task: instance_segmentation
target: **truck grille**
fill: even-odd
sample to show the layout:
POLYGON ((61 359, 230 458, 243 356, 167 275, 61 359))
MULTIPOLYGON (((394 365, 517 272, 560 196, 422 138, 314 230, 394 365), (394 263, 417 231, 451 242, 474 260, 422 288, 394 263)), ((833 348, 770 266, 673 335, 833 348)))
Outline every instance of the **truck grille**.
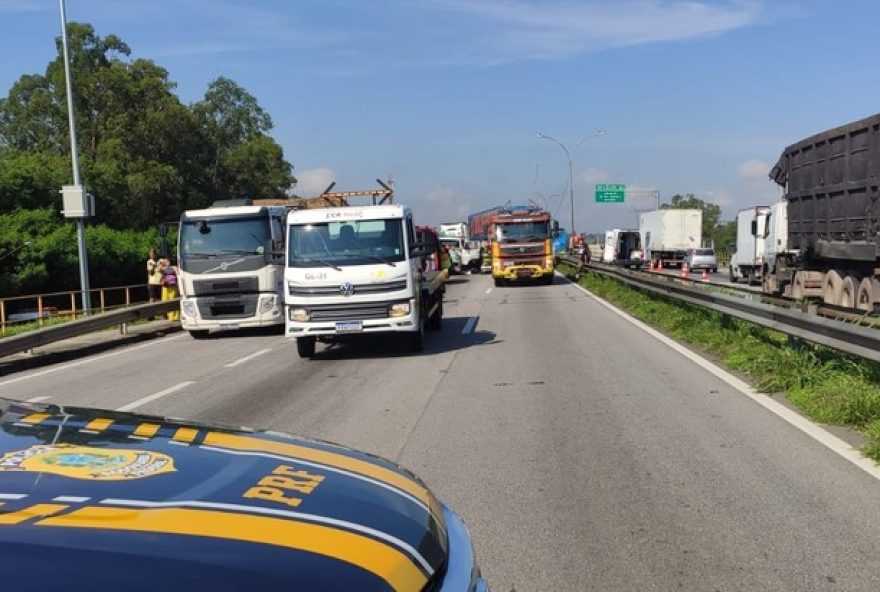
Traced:
POLYGON ((247 277, 224 278, 197 280, 193 281, 194 296, 202 296, 218 294, 229 294, 254 293, 258 292, 259 285, 257 276, 249 276, 247 277))
POLYGON ((201 318, 206 320, 211 319, 224 319, 247 318, 255 316, 260 294, 237 294, 226 296, 204 297, 197 300, 199 313, 201 318))
MULTIPOLYGON (((406 279, 402 279, 389 282, 362 284, 354 284, 354 294, 373 294, 391 292, 403 290, 406 288, 406 279)), ((339 296, 341 292, 339 285, 332 285, 328 286, 289 286, 289 295, 306 296, 339 296)))
POLYGON ((309 308, 311 321, 330 321, 353 320, 379 319, 388 317, 388 309, 389 303, 385 302, 378 303, 362 303, 323 305, 314 306, 309 308))
POLYGON ((544 255, 544 244, 539 245, 525 245, 505 246, 501 247, 500 252, 501 256, 544 255))

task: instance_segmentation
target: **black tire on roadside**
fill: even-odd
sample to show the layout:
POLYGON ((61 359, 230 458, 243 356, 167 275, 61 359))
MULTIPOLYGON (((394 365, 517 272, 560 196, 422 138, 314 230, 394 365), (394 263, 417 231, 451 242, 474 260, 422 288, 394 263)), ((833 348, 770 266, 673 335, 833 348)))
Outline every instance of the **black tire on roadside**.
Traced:
POLYGON ((300 358, 310 358, 315 355, 316 347, 316 337, 300 337, 296 339, 297 352, 300 358))
POLYGON ((442 298, 441 298, 435 311, 428 321, 427 326, 427 330, 432 331, 440 331, 442 328, 443 304, 442 298))
POLYGON ((189 330, 189 333, 192 338, 198 340, 202 340, 207 338, 209 334, 209 330, 189 330))

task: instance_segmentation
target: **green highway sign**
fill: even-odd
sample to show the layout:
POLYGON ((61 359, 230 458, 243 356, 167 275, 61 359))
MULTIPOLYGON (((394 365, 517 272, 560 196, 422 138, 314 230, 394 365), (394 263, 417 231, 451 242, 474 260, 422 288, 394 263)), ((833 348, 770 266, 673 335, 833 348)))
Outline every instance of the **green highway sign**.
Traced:
POLYGON ((595 201, 598 203, 623 203, 625 200, 625 184, 595 184, 595 201))

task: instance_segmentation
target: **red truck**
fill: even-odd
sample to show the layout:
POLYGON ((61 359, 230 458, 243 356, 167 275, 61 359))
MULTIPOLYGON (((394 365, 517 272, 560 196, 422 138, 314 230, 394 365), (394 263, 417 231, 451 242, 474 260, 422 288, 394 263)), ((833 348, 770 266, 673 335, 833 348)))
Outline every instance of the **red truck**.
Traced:
POLYGON ((553 237, 558 233, 558 222, 552 220, 549 213, 539 209, 518 208, 496 212, 492 217, 488 234, 491 245, 492 273, 496 287, 508 282, 535 281, 544 284, 552 284, 554 273, 553 237))

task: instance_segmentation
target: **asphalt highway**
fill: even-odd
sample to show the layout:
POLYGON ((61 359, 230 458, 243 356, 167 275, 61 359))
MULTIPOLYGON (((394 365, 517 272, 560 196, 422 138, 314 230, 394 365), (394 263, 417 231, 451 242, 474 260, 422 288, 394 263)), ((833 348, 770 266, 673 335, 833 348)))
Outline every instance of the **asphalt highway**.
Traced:
POLYGON ((429 335, 423 355, 409 355, 391 339, 374 339, 322 349, 314 360, 298 360, 293 344, 278 334, 223 334, 198 342, 183 333, 74 361, 0 377, 0 396, 128 410, 279 430, 341 443, 394 459, 419 474, 469 525, 483 571, 495 591, 670 590, 877 591, 880 587, 880 482, 580 290, 559 277, 553 286, 495 287, 487 276, 462 276, 449 284, 442 332, 429 335))

